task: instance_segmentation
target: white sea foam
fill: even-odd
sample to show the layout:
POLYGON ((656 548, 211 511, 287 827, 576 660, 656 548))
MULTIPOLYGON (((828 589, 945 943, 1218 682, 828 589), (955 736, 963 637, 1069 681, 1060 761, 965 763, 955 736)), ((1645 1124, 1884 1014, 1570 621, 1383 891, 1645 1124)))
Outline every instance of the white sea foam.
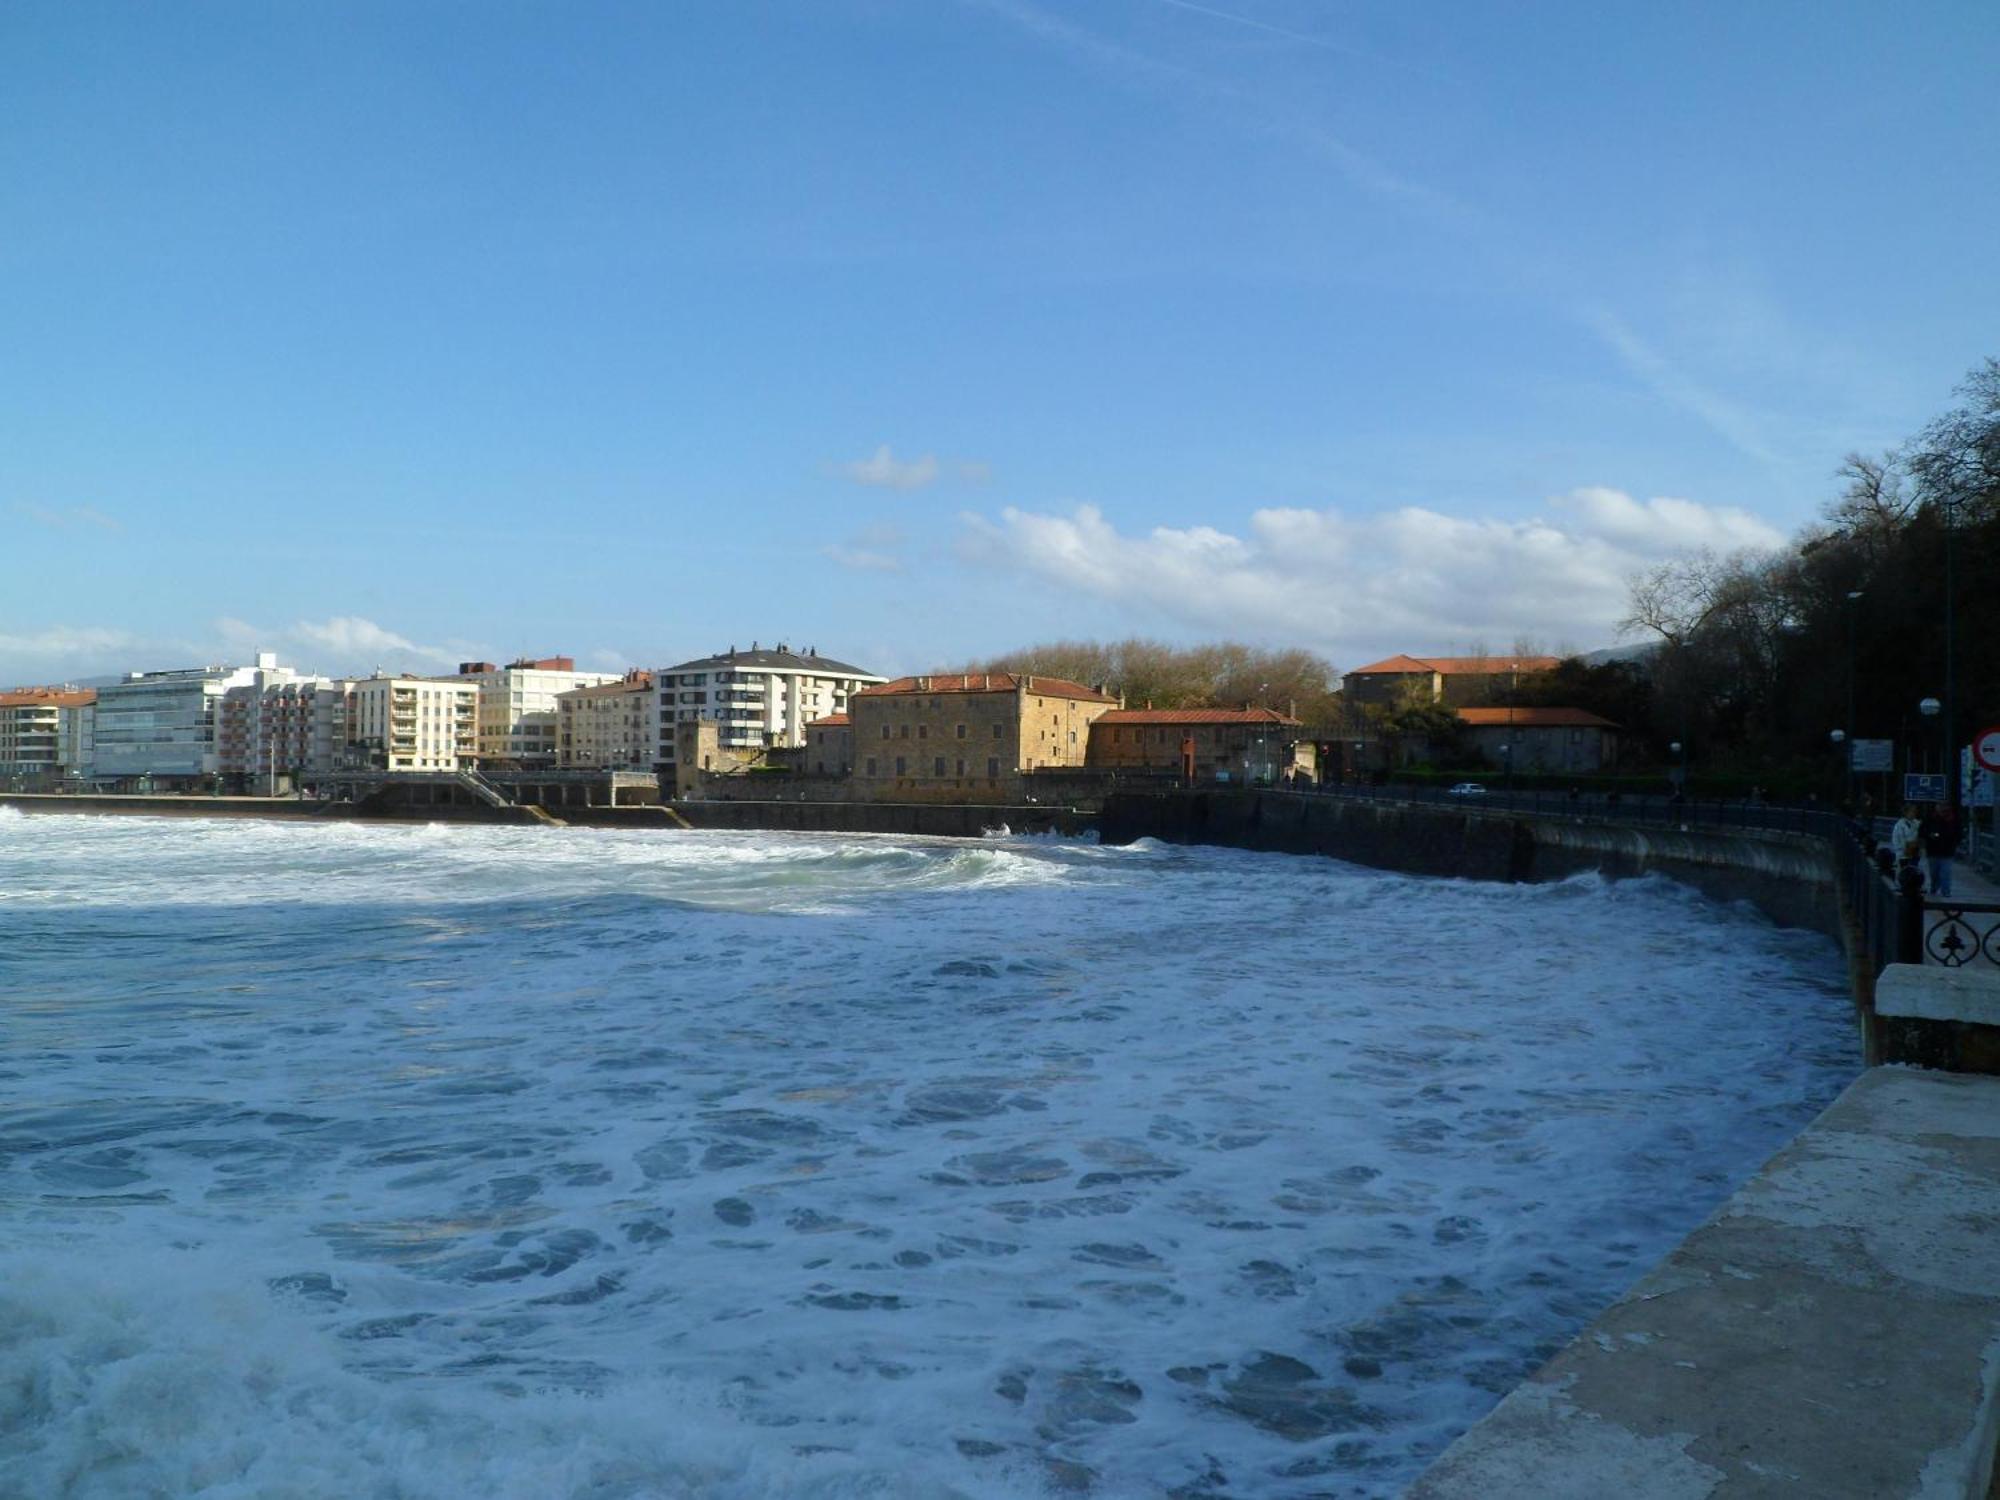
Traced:
POLYGON ((1656 880, 1511 887, 1381 876, 1318 859, 1044 839, 940 840, 35 818, 0 826, 0 1494, 43 1496, 1022 1496, 1089 1482, 1104 1496, 1387 1494, 1703 1216, 1853 1072, 1834 949, 1656 880))

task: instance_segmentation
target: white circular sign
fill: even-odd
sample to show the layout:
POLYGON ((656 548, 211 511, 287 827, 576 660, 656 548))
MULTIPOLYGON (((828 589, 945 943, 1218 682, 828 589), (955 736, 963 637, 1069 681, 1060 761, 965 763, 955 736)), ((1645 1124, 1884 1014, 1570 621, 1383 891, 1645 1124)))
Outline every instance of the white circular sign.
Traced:
POLYGON ((1981 731, 1974 741, 1973 752, 1975 760, 1982 766, 1991 771, 2000 772, 2000 726, 1994 726, 1981 731))

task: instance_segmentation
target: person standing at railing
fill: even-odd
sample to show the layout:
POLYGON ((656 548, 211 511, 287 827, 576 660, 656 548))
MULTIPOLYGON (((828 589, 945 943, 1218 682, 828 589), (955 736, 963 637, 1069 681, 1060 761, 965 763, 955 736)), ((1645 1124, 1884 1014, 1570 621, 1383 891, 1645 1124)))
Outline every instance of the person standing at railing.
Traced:
POLYGON ((1922 825, 1915 803, 1906 803, 1903 815, 1893 826, 1889 842, 1900 873, 1904 869, 1919 869, 1923 852, 1922 825))
POLYGON ((1931 804, 1921 820, 1920 835, 1928 866, 1929 890, 1933 895, 1948 896, 1952 895, 1952 867, 1960 837, 1958 821, 1954 810, 1948 804, 1931 804))

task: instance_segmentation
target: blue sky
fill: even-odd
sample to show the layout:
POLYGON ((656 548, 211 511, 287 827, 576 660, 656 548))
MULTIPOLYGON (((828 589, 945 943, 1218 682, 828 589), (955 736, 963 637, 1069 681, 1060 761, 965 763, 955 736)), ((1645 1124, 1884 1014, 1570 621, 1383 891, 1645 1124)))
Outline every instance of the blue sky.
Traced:
POLYGON ((2000 133, 2000 10, 1988 3, 1418 5, 1297 0, 834 0, 694 3, 7 4, 0 18, 0 682, 239 658, 260 644, 319 671, 565 650, 593 665, 650 665, 778 638, 889 671, 938 666, 1050 636, 1134 634, 1311 645, 1345 667, 1396 650, 1607 644, 1630 571, 1681 546, 1769 546, 1812 518, 1843 454, 1906 437, 2000 341, 1992 148, 2000 133))

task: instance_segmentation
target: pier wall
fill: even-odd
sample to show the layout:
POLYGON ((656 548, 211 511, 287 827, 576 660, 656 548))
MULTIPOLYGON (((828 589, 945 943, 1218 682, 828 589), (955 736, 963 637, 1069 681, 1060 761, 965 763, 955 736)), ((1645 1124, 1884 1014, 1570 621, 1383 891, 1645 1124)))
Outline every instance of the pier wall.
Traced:
POLYGON ((1642 828, 1556 815, 1536 815, 1432 803, 1401 803, 1266 790, 1237 789, 1165 793, 1119 793, 1107 799, 1097 824, 1103 842, 1122 845, 1143 837, 1325 856, 1401 873, 1495 881, 1553 881, 1591 870, 1619 879, 1656 872, 1689 884, 1715 899, 1748 902, 1780 925, 1809 927, 1839 939, 1842 933, 1834 865, 1823 840, 1804 835, 1749 829, 1642 828))

